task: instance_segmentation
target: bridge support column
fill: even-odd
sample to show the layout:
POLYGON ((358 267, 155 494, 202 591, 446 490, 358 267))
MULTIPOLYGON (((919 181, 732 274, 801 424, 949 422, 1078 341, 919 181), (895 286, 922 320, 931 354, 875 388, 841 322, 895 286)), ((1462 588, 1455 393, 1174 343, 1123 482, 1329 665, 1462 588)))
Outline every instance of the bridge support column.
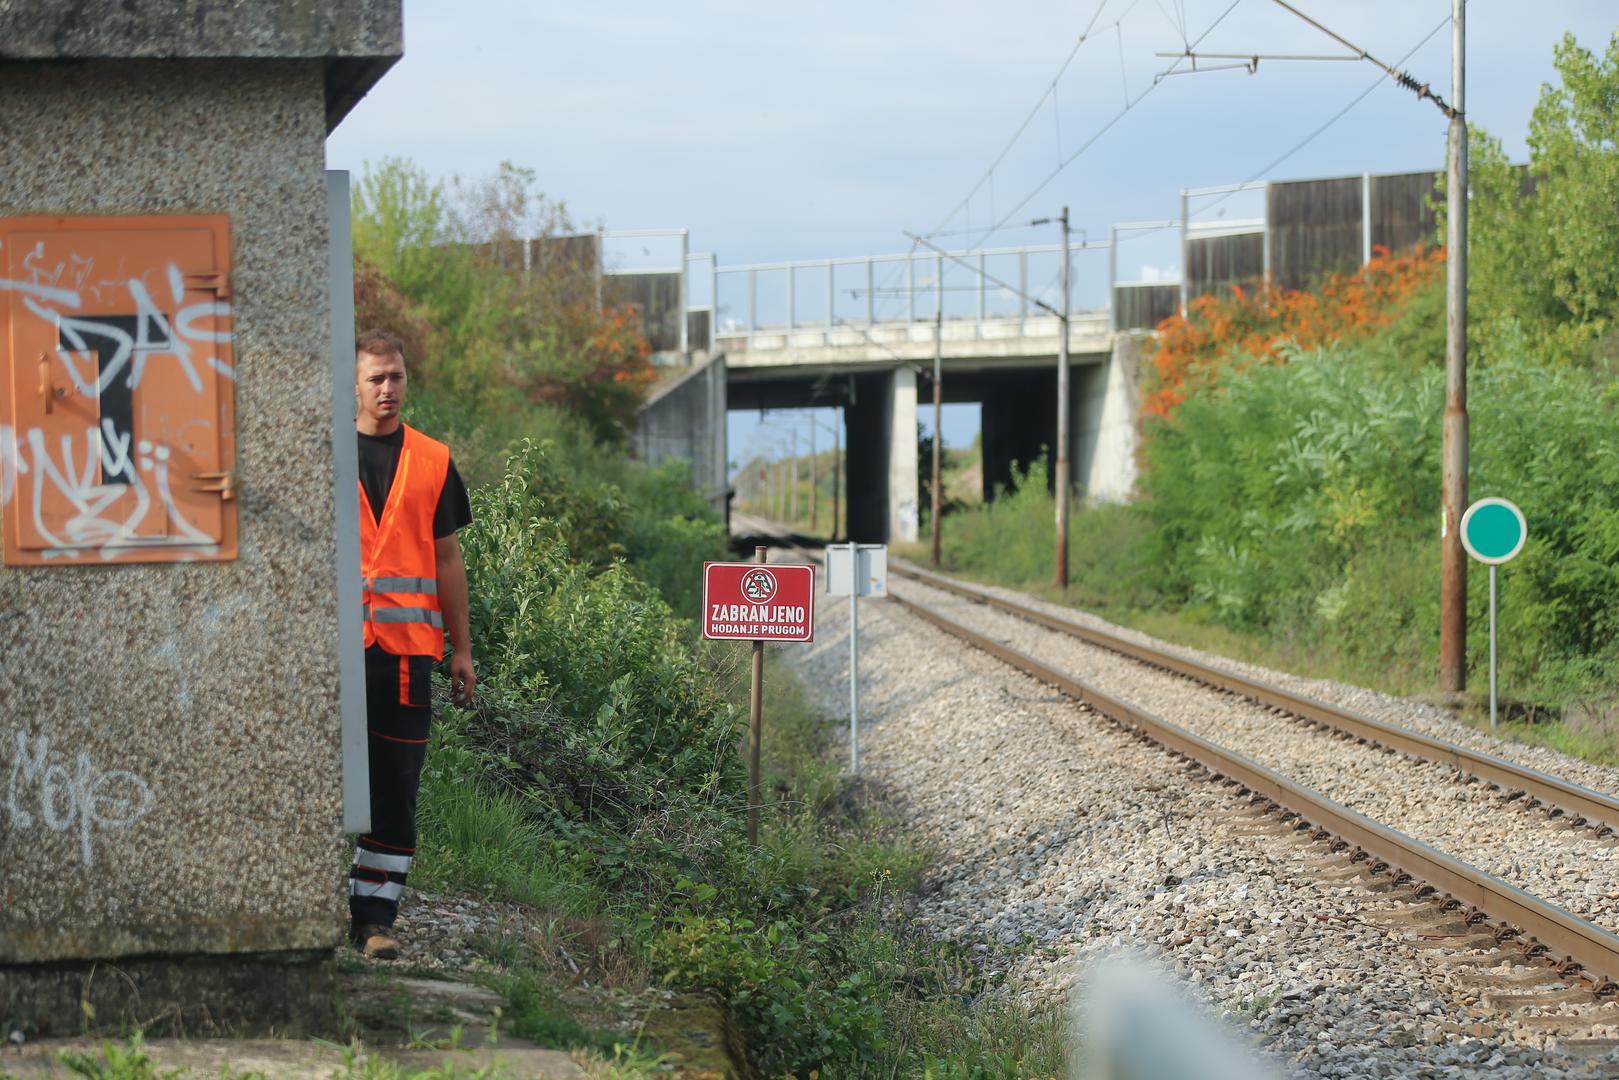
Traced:
POLYGON ((1136 474, 1137 422, 1140 407, 1139 380, 1142 338, 1134 334, 1117 334, 1111 355, 1103 364, 1085 369, 1075 386, 1082 398, 1076 403, 1078 420, 1073 459, 1078 467, 1073 471, 1086 497, 1094 501, 1115 502, 1127 500, 1133 492, 1136 474))
POLYGON ((849 538, 861 542, 915 542, 918 537, 918 458, 916 417, 916 376, 909 367, 850 377, 851 403, 847 408, 847 525, 849 538))
POLYGON ((900 367, 893 372, 889 389, 888 513, 888 540, 892 542, 915 543, 919 537, 919 474, 917 408, 917 382, 915 373, 910 367, 900 367))

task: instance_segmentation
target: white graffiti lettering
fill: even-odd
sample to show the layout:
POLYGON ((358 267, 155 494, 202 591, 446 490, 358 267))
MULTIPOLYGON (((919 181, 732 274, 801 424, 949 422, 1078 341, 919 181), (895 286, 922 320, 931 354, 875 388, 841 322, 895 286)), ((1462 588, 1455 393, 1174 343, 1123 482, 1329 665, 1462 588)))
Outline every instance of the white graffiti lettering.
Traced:
POLYGON ((57 417, 36 425, 0 426, 0 507, 18 499, 23 519, 44 546, 43 556, 75 559, 93 551, 110 560, 133 547, 167 547, 198 554, 217 552, 217 541, 182 506, 175 493, 192 491, 197 477, 219 476, 206 447, 218 443, 220 418, 229 412, 208 389, 236 379, 223 347, 232 343, 230 304, 213 298, 186 305, 186 278, 177 264, 111 280, 94 274, 94 260, 72 254, 55 261, 39 243, 22 260, 23 280, 0 279, 0 291, 18 292, 24 309, 48 328, 56 346, 40 358, 43 386, 55 385, 57 417), (163 388, 156 399, 139 391, 161 367, 163 388), (84 314, 87 296, 102 310, 123 308, 124 314, 84 314))
POLYGON ((62 754, 53 754, 49 738, 16 733, 12 741, 15 753, 10 766, 1 815, 8 827, 25 833, 39 826, 55 833, 76 833, 81 860, 87 869, 95 865, 94 837, 97 830, 127 828, 149 814, 155 802, 149 783, 128 770, 97 770, 89 753, 81 751, 69 761, 62 754))

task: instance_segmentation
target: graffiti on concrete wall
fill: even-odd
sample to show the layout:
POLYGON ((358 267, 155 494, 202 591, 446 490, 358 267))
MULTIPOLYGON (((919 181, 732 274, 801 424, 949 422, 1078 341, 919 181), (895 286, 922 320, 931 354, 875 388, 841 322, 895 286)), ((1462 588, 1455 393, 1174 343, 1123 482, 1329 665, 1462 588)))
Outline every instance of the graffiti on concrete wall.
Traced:
POLYGON ((41 562, 59 558, 154 561, 182 557, 220 557, 226 502, 234 496, 234 409, 231 313, 227 275, 212 269, 212 237, 193 228, 173 233, 178 251, 166 251, 162 232, 44 235, 16 230, 0 237, 0 304, 6 304, 11 326, 8 424, 0 427, 0 508, 7 516, 7 562, 41 562))
POLYGON ((13 750, 8 768, 0 756, 0 769, 6 777, 0 808, 0 824, 22 833, 38 830, 69 834, 77 841, 78 853, 85 869, 95 867, 95 836, 101 830, 128 828, 152 810, 155 798, 147 781, 129 770, 100 770, 87 751, 71 756, 53 751, 49 737, 17 733, 0 747, 13 750))

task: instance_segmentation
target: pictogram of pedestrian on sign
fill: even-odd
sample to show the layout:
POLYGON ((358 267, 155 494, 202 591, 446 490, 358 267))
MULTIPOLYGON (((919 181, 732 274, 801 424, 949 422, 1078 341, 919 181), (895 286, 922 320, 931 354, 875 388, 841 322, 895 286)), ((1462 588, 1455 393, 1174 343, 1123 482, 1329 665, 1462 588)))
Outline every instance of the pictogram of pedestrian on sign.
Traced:
POLYGON ((741 590, 747 602, 755 604, 768 603, 775 595, 778 589, 776 578, 768 569, 755 569, 749 571, 741 580, 741 590))

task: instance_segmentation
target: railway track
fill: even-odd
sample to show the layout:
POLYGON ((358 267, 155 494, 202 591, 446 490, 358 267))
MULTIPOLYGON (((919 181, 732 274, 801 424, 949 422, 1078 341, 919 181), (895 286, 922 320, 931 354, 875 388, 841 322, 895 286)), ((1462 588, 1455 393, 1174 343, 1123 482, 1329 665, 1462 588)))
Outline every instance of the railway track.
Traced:
MULTIPOLYGON (((1155 743, 1247 797, 1252 806, 1348 856, 1360 877, 1410 889, 1415 898, 1433 897, 1441 911, 1458 911, 1468 932, 1457 936, 1477 946, 1482 940, 1515 961, 1548 964, 1565 983, 1581 988, 1569 1001, 1611 1001, 1619 988, 1619 936, 1547 900, 1331 799, 1278 772, 1102 689, 890 588, 890 600, 943 631, 1052 687, 1155 743)), ((1314 726, 1418 760, 1444 765, 1506 792, 1505 800, 1547 807, 1548 813, 1597 837, 1611 835, 1619 821, 1619 800, 1543 772, 1434 737, 1404 729, 1211 665, 1203 664, 1092 628, 895 560, 890 574, 987 606, 1049 630, 1287 714, 1314 726)), ((803 543, 787 537, 788 545, 813 555, 803 543)))
POLYGON ((1354 739, 1453 768, 1507 792, 1509 800, 1524 799, 1529 809, 1544 804, 1552 817, 1568 815, 1572 827, 1590 827, 1597 836, 1607 836, 1619 828, 1619 799, 1523 765, 1415 731, 1382 722, 1362 714, 1281 688, 1221 667, 1202 663, 1070 620, 893 559, 891 573, 993 608, 1056 632, 1223 691, 1229 692, 1306 721, 1340 731, 1354 739))

